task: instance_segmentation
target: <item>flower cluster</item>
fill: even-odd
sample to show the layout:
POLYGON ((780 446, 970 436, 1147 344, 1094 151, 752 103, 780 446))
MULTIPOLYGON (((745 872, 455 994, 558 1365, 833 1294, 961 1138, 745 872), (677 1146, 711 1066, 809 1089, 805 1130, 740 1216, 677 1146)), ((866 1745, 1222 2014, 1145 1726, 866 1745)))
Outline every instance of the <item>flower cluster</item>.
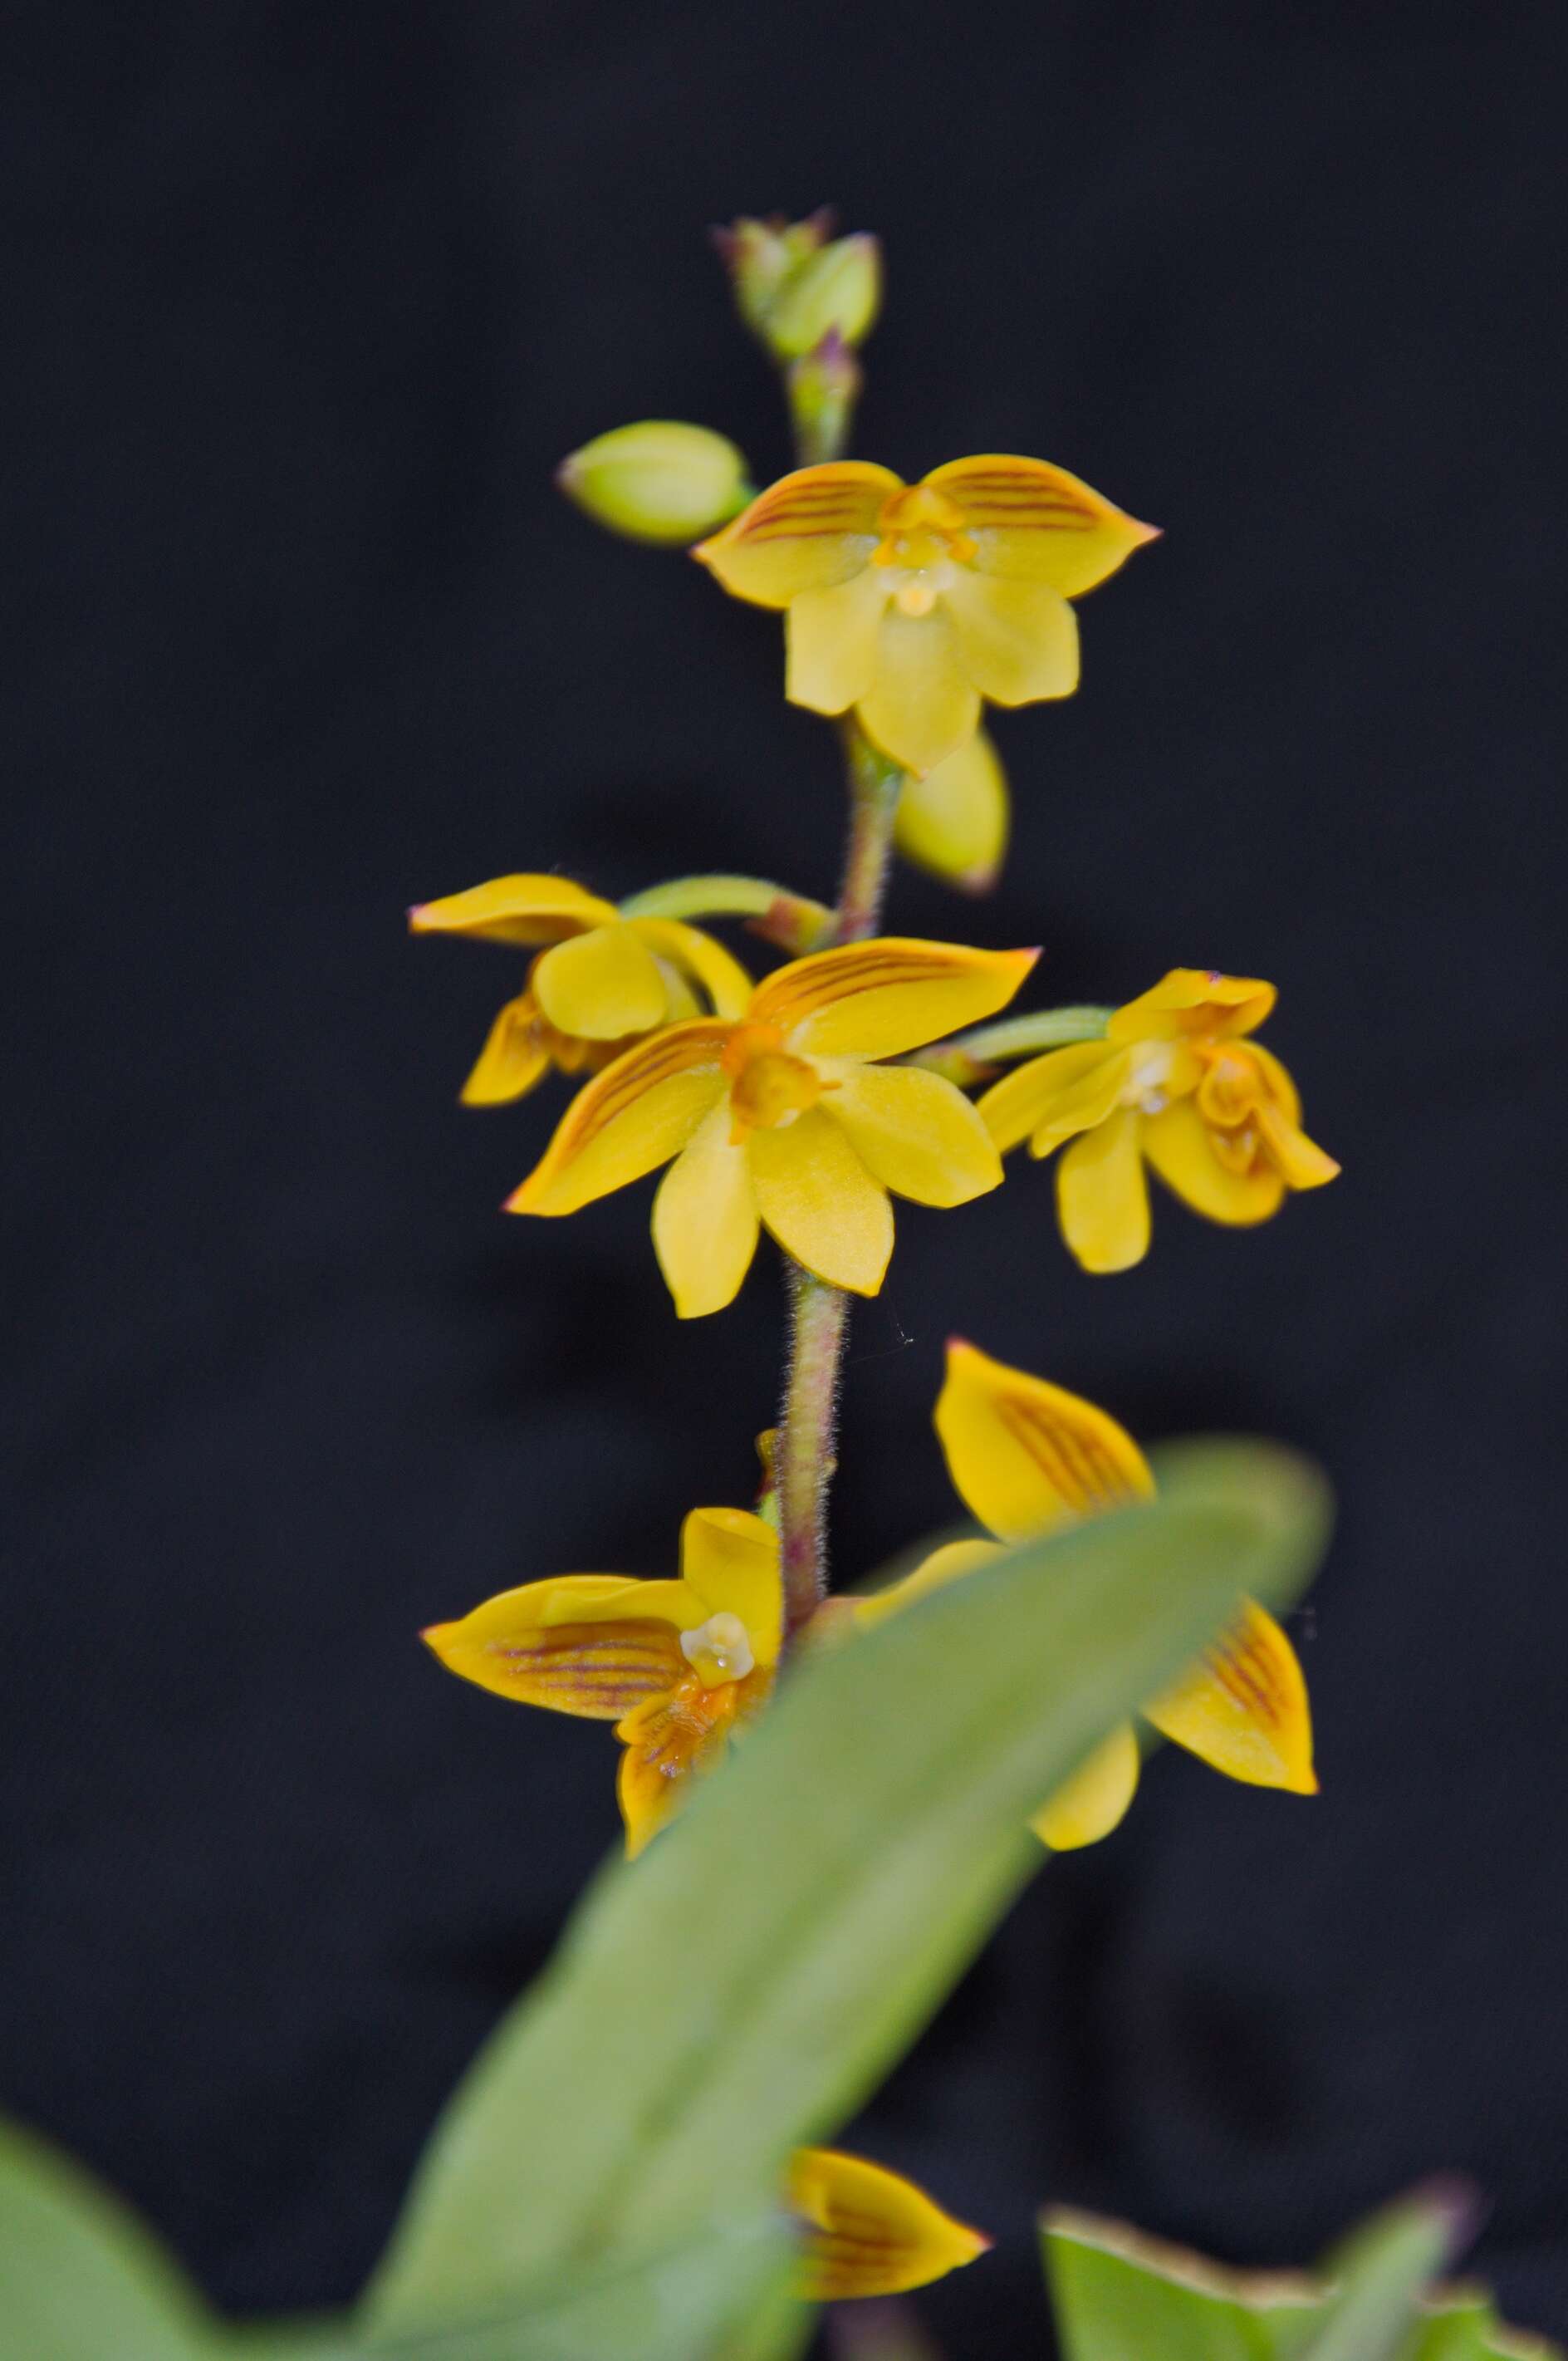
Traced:
MULTIPOLYGON (((1124 1005, 1008 1015, 1039 953, 886 935, 877 926, 892 850, 974 894, 994 884, 1007 847, 1008 785, 982 710, 1066 697, 1079 683, 1078 600, 1157 535, 1074 475, 1037 458, 992 454, 950 461, 914 483, 841 452, 860 375, 851 352, 874 318, 882 281, 874 240, 832 239, 817 215, 802 224, 742 220, 722 240, 742 315, 783 370, 804 465, 751 498, 740 454, 709 431, 656 420, 596 438, 563 469, 563 489, 597 520, 644 544, 708 533, 691 553, 735 598, 784 613, 787 697, 841 724, 850 757, 852 836, 838 908, 734 875, 669 880, 617 905, 555 873, 518 873, 413 908, 414 931, 477 937, 532 954, 462 1090, 470 1105, 518 1101, 555 1071, 578 1085, 506 1210, 560 1219, 663 1170, 651 1210, 653 1249, 679 1319, 714 1315, 735 1301, 767 1232, 788 1269, 797 1315, 776 1465, 756 1510, 703 1506, 685 1517, 674 1576, 572 1574, 526 1581, 422 1635, 449 1670, 510 1700, 610 1723, 620 1748, 618 1793, 628 1853, 641 1853, 816 1648, 844 1645, 1024 1541, 1149 1499, 1156 1479, 1130 1434, 1092 1402, 955 1341, 934 1420, 952 1482, 981 1532, 940 1547, 890 1587, 828 1598, 820 1537, 845 1301, 880 1290, 894 1246, 893 1197, 952 1211, 999 1188, 1010 1149, 1055 1153, 1061 1235, 1085 1271, 1124 1272, 1143 1260, 1151 1238, 1147 1169, 1200 1215, 1229 1227, 1260 1224, 1339 1168, 1306 1134, 1292 1078, 1255 1036, 1276 1005, 1272 983, 1184 966, 1124 1005), (795 957, 755 977, 709 928, 737 915, 795 957)), ((1229 1631, 1141 1712, 1146 1726, 1236 1781, 1307 1795, 1316 1790, 1307 1688, 1289 1639, 1262 1606, 1239 1595, 1229 1631)), ((802 2289, 821 2298, 907 2288, 972 2257, 985 2244, 895 2175, 827 2149, 796 2155, 788 2202, 806 2229, 802 2289)), ((1062 1851, 1105 1838, 1133 1802, 1143 1751, 1132 1723, 1114 1730, 1033 1817, 1044 1844, 1062 1851)))

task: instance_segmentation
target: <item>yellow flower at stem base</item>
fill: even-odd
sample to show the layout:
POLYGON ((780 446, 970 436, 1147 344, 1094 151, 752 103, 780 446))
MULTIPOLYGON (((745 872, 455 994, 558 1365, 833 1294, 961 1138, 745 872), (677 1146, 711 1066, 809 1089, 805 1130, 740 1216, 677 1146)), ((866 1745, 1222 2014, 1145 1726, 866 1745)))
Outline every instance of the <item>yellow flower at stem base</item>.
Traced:
POLYGON ((787 2183, 786 2202, 806 2229, 796 2273, 797 2292, 803 2301, 822 2302, 901 2293, 927 2284, 978 2258, 993 2242, 948 2214, 911 2180, 864 2159, 830 2148, 803 2148, 795 2153, 787 2183))
POLYGON ((693 553, 737 597, 786 612, 788 698, 828 716, 852 709, 871 740, 916 775, 927 772, 973 736, 984 697, 1007 707, 1070 695, 1080 677, 1076 616, 1068 602, 1103 580, 1157 530, 1136 522, 1067 471, 1032 458, 982 455, 941 466, 913 487, 883 467, 853 459, 803 468, 784 477, 693 553))
POLYGON ((623 1750, 617 1788, 630 1856, 636 1855, 684 1799, 687 1782, 718 1765, 731 1738, 758 1713, 772 1689, 781 1645, 782 1609, 778 1535, 771 1524, 749 1511, 710 1507, 691 1511, 682 1528, 679 1579, 648 1580, 612 1575, 568 1575, 501 1592, 457 1621, 431 1626, 421 1635, 449 1670, 503 1697, 579 1717, 614 1721, 623 1750))
MULTIPOLYGON (((1103 1411, 1058 1387, 994 1359, 961 1339, 948 1345, 946 1380, 936 1410, 936 1424, 951 1478, 968 1508, 997 1541, 959 1541, 938 1549, 903 1581, 854 1604, 856 1622, 866 1627, 995 1558, 1003 1548, 1077 1521, 1152 1498, 1154 1475, 1131 1436, 1103 1411)), ((1256 1603, 1244 1599, 1238 1619, 1226 1634, 1142 1714, 1156 1729, 1233 1779, 1301 1794, 1316 1793, 1309 1703, 1299 1664, 1279 1624, 1256 1603)), ((1118 1728, 1036 1815, 1032 1824, 1046 1844, 1061 1850, 1097 1841, 1118 1824, 1131 1804, 1139 1776, 1140 1749, 1130 1723, 1118 1728)))
POLYGON ((530 1092, 552 1067, 568 1075, 602 1070, 630 1044, 669 1024, 698 1016, 706 1005, 727 1016, 746 1006, 752 979, 723 947, 699 929, 680 921, 622 917, 614 905, 554 874, 519 873, 409 910, 411 931, 463 935, 510 945, 543 948, 532 963, 525 990, 502 1008, 460 1095, 464 1104, 496 1104, 516 1100, 530 1092))
POLYGON ((1276 987, 1266 982, 1192 969, 1175 969, 1157 985, 1113 1014, 1104 1038, 1072 1044, 1027 1061, 988 1090, 977 1104, 992 1138, 1003 1153, 1027 1137, 1032 1156, 1041 1158, 1070 1140, 1058 1168, 1058 1206, 1063 1237, 1084 1268, 1099 1273, 1120 1271, 1140 1262, 1149 1246, 1150 1221, 1145 1160, 1179 1198, 1211 1221, 1234 1225, 1255 1225, 1277 1213, 1288 1191, 1318 1188, 1336 1177, 1341 1167, 1302 1132, 1299 1095, 1286 1068, 1260 1044, 1246 1039, 1275 1005, 1276 987))
POLYGON ((879 1290, 894 1242, 889 1191, 932 1206, 955 1207, 999 1185, 1002 1163, 975 1109, 951 1083, 927 1071, 880 1063, 1003 1006, 1037 957, 890 937, 816 953, 781 968, 758 986, 738 1020, 679 1023, 623 1055, 576 1096, 540 1163, 507 1203, 513 1213, 561 1217, 674 1159, 656 1196, 652 1224, 655 1251, 682 1319, 715 1312, 734 1300, 753 1257, 762 1225, 806 1269, 834 1286, 868 1296, 879 1290))

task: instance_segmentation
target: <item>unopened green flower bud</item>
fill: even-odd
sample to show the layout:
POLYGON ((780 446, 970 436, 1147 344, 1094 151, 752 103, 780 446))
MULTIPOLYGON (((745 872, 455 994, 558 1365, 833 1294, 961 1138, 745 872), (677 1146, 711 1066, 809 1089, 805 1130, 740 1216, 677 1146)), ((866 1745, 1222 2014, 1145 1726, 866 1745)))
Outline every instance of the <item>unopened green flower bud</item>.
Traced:
POLYGON ((832 209, 825 207, 800 222, 790 223, 784 215, 738 218, 729 228, 715 228, 712 237, 729 269, 740 315, 755 334, 765 337, 767 317, 787 280, 823 245, 832 226, 832 209))
POLYGON ((728 439, 710 430, 683 422, 654 420, 630 424, 600 435, 566 458, 557 469, 556 481, 566 496, 602 526, 632 539, 667 546, 685 545, 729 520, 751 498, 743 456, 728 439))
POLYGON ((882 277, 880 243, 873 236, 861 234, 835 240, 809 255, 785 279, 765 317, 762 333, 775 357, 787 361, 814 351, 829 334, 851 348, 864 339, 874 320, 880 303, 882 277))

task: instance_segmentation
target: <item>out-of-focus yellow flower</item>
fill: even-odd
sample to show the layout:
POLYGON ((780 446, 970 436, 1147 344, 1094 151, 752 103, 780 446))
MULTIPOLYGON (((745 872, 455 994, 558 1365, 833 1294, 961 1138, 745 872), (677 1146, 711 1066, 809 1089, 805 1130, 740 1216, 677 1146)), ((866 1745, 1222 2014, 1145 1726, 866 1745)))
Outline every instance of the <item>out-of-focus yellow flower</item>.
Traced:
POLYGON ((822 2302, 900 2293, 927 2284, 979 2257, 993 2242, 947 2213, 913 2181, 864 2159, 832 2149, 806 2147, 794 2153, 785 2202, 807 2229, 797 2268, 797 2292, 804 2301, 822 2302))
POLYGON ((782 1607, 778 1532, 760 1516, 727 1507, 692 1510, 682 1527, 679 1580, 645 1580, 613 1575, 560 1576, 500 1593, 457 1621, 433 1626, 421 1635, 448 1669, 506 1697, 580 1717, 613 1721, 623 1748, 618 1787, 630 1855, 636 1855, 684 1799, 690 1780, 717 1766, 731 1737, 760 1711, 773 1686, 781 1645, 782 1607))
POLYGON ((1005 853, 1009 825, 1008 791, 1005 774, 990 736, 982 729, 924 776, 906 778, 900 791, 894 823, 894 846, 904 857, 969 894, 986 894, 994 886, 1005 853))
POLYGON ((524 991, 501 1009, 460 1095, 466 1105, 496 1104, 518 1099, 532 1089, 552 1067, 568 1074, 600 1071, 633 1043, 663 1027, 701 1015, 705 1003, 723 1017, 745 1008, 753 981, 721 945, 695 927, 680 921, 622 917, 615 906, 559 875, 521 873, 410 909, 411 931, 465 935, 510 945, 544 947, 532 963, 524 991))
MULTIPOLYGON (((1154 1496, 1155 1483, 1147 1463, 1126 1430, 1093 1404, 955 1339, 948 1345, 946 1380, 936 1410, 936 1424, 951 1478, 968 1508, 998 1541, 959 1541, 938 1549, 904 1580, 855 1603, 856 1622, 867 1627, 998 1556, 1002 1547, 1154 1496)), ((1236 1623, 1168 1691, 1142 1710, 1157 1730, 1233 1779, 1301 1794, 1315 1794, 1310 1709, 1300 1665, 1284 1631, 1261 1606, 1245 1599, 1236 1623)), ((1135 1730, 1124 1723, 1036 1815, 1032 1824, 1045 1842, 1058 1850, 1095 1842, 1117 1825, 1132 1802, 1140 1770, 1135 1730)))
POLYGON ((693 551, 734 596, 787 612, 787 697, 827 715, 854 709, 862 728, 888 755, 916 775, 927 773, 974 734, 983 697, 1006 707, 1069 695, 1080 677, 1076 617, 1068 602, 1105 578, 1157 531, 1134 520, 1068 472, 1034 459, 988 455, 946 464, 912 487, 883 467, 850 460, 803 468, 774 483, 723 530, 693 551))
POLYGON ((984 1093, 978 1104, 994 1140, 1003 1153, 1025 1138, 1036 1159, 1070 1141, 1058 1169, 1058 1202, 1062 1235, 1083 1268, 1095 1272, 1116 1272, 1140 1262, 1149 1243, 1150 1219, 1144 1161, 1194 1211, 1219 1224, 1254 1225, 1277 1213, 1288 1191, 1315 1188, 1333 1179, 1342 1168, 1300 1130, 1300 1101, 1285 1066, 1248 1036, 1270 1013, 1277 994, 1270 983, 1192 969, 1175 969, 1157 986, 1114 1012, 1104 1038, 1056 1049, 1023 1064, 984 1093))
POLYGON ((1036 957, 890 937, 816 953, 779 969, 757 988, 739 1020, 679 1023, 627 1052, 576 1095, 537 1168, 508 1202, 508 1211, 561 1217, 674 1159, 656 1196, 652 1224, 655 1250, 682 1319, 716 1312, 732 1301, 751 1262, 762 1225, 805 1268, 832 1285, 868 1296, 879 1290, 894 1242, 889 1191, 933 1206, 958 1206, 999 1184, 1001 1161, 975 1109, 952 1084, 927 1071, 880 1063, 1001 1008, 1014 994, 1036 957))
POLYGON ((573 453, 556 469, 556 482, 565 494, 599 524, 630 538, 658 545, 681 547, 730 518, 749 496, 744 456, 729 440, 709 429, 681 421, 648 420, 609 431, 573 453))

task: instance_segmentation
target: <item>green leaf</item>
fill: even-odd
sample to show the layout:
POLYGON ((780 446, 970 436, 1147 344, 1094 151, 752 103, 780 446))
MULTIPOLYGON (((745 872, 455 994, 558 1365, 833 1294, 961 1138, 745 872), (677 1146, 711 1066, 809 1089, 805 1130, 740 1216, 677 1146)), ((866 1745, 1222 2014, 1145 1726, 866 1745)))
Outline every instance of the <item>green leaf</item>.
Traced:
MULTIPOLYGON (((1158 2361, 1492 2361, 1509 2353, 1485 2296, 1456 2294, 1426 2301, 1427 2291, 1467 2227, 1471 2202, 1461 2185, 1443 2181, 1419 2189, 1376 2215, 1309 2276, 1229 2270, 1115 2224, 1065 2211, 1047 2215, 1043 2225, 1046 2264, 1066 2361, 1124 2361, 1131 2354, 1158 2356, 1158 2361)), ((1515 2349, 1528 2356, 1530 2339, 1515 2349)))
POLYGON ((193 2290, 148 2231, 91 2177, 43 2141, 12 2125, 0 2124, 0 2361, 186 2361, 207 2349, 211 2323, 193 2290))
POLYGON ((1115 2223, 1075 2212, 1058 2211, 1047 2215, 1042 2225, 1045 2260, 1064 2361, 1275 2361, 1278 2322, 1321 2310, 1322 2290, 1303 2276, 1229 2270, 1115 2223))
POLYGON ((1453 2253, 1466 2244, 1474 2209, 1473 2194, 1462 2184, 1449 2181, 1428 2184, 1387 2207, 1325 2259, 1321 2273, 1332 2290, 1320 2320, 1282 2339, 1284 2361, 1390 2361, 1415 2330, 1420 2301, 1453 2253))
POLYGON ((1401 2361, 1564 2361, 1561 2348, 1543 2338, 1514 2329, 1499 2322, 1490 2295, 1482 2288, 1438 2289, 1423 2307, 1423 2316, 1401 2355, 1401 2361))
POLYGON ((378 2361, 607 2361, 607 2356, 636 2355, 638 2361, 689 2361, 714 2351, 793 2258, 775 2210, 746 2223, 729 2223, 680 2243, 610 2265, 550 2276, 521 2289, 502 2315, 369 2342, 353 2322, 236 2330, 222 2349, 223 2361, 364 2361, 373 2348, 378 2361))
POLYGON ((1209 1443, 1164 1455, 1160 1499, 1024 1546, 849 1645, 804 1664, 741 1751, 643 1860, 600 1874, 547 1971, 487 2046, 438 2125, 368 2301, 368 2320, 382 2339, 470 2312, 500 2312, 531 2273, 623 2256, 765 2205, 793 2147, 839 2127, 927 2021, 1041 1856, 1025 1818, 1120 1718, 1166 1683, 1222 1627, 1240 1590, 1277 1603, 1297 1591, 1317 1560, 1327 1525, 1324 1486, 1300 1459, 1267 1445, 1209 1443))

